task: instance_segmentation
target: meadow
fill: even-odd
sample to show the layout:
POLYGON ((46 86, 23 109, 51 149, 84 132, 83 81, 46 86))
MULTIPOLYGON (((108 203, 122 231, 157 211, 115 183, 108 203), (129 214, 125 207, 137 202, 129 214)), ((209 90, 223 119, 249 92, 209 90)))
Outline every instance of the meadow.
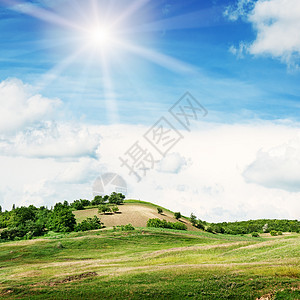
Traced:
POLYGON ((300 245, 300 235, 296 233, 285 233, 281 236, 271 237, 268 233, 256 238, 246 235, 215 234, 201 231, 181 231, 140 227, 130 231, 104 229, 86 232, 58 233, 50 232, 41 238, 0 243, 0 298, 6 299, 189 299, 300 299, 299 267, 300 245))

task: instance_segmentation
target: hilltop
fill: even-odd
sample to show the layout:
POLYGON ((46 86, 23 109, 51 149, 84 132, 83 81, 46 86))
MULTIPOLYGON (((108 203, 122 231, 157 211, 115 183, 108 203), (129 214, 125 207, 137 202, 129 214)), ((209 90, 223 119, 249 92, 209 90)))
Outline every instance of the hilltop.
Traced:
MULTIPOLYGON (((164 219, 169 222, 175 222, 176 220, 174 217, 174 212, 160 206, 148 202, 136 200, 126 200, 123 204, 118 206, 120 212, 113 214, 98 214, 98 208, 89 208, 82 210, 73 211, 77 222, 81 222, 85 219, 89 217, 91 218, 95 215, 99 217, 106 227, 111 227, 121 225, 131 224, 135 227, 146 227, 148 220, 152 218, 158 218, 162 220, 164 219), (161 208, 163 211, 163 213, 159 214, 156 208, 161 208)), ((194 230, 192 231, 199 230, 192 225, 188 218, 183 217, 178 220, 186 225, 188 230, 194 230)))

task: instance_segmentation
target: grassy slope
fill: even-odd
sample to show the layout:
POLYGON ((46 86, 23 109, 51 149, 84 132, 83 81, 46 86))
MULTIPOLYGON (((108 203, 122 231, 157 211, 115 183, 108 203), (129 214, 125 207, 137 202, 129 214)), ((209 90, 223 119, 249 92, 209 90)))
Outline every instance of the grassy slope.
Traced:
MULTIPOLYGON (((146 227, 147 221, 151 218, 156 218, 165 219, 171 222, 175 222, 176 220, 174 217, 174 212, 157 205, 148 202, 137 200, 126 200, 124 205, 119 205, 120 213, 114 214, 105 214, 98 215, 98 208, 93 208, 82 210, 76 211, 72 211, 75 215, 77 222, 81 222, 88 217, 93 217, 95 214, 99 217, 106 227, 110 227, 118 225, 125 225, 129 223, 136 227, 146 227), (163 214, 157 214, 157 208, 159 207, 163 209, 163 214)), ((190 221, 186 217, 182 217, 180 221, 186 224, 189 230, 193 230, 195 231, 199 229, 197 229, 191 225, 190 221)))
POLYGON ((83 233, 73 233, 66 235, 50 235, 42 239, 4 243, 0 244, 0 297, 4 299, 126 299, 182 299, 186 298, 205 299, 252 299, 267 294, 277 295, 277 299, 300 299, 299 288, 299 267, 300 243, 299 234, 291 234, 273 238, 254 238, 243 236, 214 235, 209 233, 197 231, 181 231, 140 228, 130 232, 113 231, 108 229, 83 233), (60 241, 65 248, 56 247, 60 241))

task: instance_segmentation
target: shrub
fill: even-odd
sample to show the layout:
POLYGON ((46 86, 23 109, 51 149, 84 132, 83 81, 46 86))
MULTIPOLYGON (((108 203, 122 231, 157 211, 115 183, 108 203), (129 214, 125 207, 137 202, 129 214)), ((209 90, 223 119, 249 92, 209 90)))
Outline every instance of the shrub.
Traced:
POLYGON ((252 237, 259 237, 259 234, 256 232, 252 232, 251 236, 252 234, 252 237))
POLYGON ((181 213, 180 212, 176 212, 175 211, 174 216, 177 220, 182 217, 181 213))
POLYGON ((159 207, 157 208, 158 214, 162 214, 163 212, 162 208, 159 207))
POLYGON ((76 225, 75 230, 76 231, 85 231, 90 230, 101 229, 103 224, 97 216, 92 217, 94 218, 88 218, 80 223, 76 225))
POLYGON ((158 218, 152 218, 154 219, 149 219, 147 222, 147 227, 164 228, 174 229, 181 230, 185 230, 187 229, 186 225, 180 222, 174 222, 176 223, 171 222, 167 222, 165 219, 161 220, 158 218))
POLYGON ((132 224, 128 224, 124 226, 123 225, 122 230, 128 231, 135 230, 134 226, 132 224))
POLYGON ((96 195, 92 201, 91 200, 91 205, 97 205, 104 204, 106 201, 106 199, 99 195, 96 195))
POLYGON ((56 232, 70 232, 74 230, 76 223, 76 221, 75 216, 70 209, 70 208, 65 206, 60 203, 59 203, 55 205, 53 212, 52 212, 48 221, 48 228, 56 232))
POLYGON ((206 230, 206 231, 211 233, 215 233, 214 230, 212 226, 208 226, 206 230))
POLYGON ((282 231, 278 231, 277 234, 279 235, 283 235, 282 231))
POLYGON ((277 236, 277 231, 273 230, 270 231, 271 236, 277 236))
POLYGON ((119 211, 119 209, 117 205, 115 205, 111 207, 111 211, 115 213, 119 211))
POLYGON ((109 203, 113 204, 117 204, 118 205, 123 203, 125 198, 125 197, 122 193, 118 193, 114 192, 109 196, 109 203))
POLYGON ((200 229, 205 230, 205 226, 203 221, 199 220, 198 219, 195 225, 195 227, 199 228, 200 229))
POLYGON ((174 223, 168 222, 172 224, 172 229, 181 230, 186 230, 187 228, 188 227, 184 224, 180 222, 176 222, 174 223))
POLYGON ((79 200, 75 200, 72 205, 72 207, 76 210, 84 210, 84 207, 83 203, 79 200))
POLYGON ((190 220, 193 226, 196 226, 197 222, 197 217, 192 213, 191 212, 190 219, 190 220))
POLYGON ((105 214, 107 212, 111 212, 111 208, 106 205, 100 205, 98 208, 98 210, 99 214, 104 213, 105 214))

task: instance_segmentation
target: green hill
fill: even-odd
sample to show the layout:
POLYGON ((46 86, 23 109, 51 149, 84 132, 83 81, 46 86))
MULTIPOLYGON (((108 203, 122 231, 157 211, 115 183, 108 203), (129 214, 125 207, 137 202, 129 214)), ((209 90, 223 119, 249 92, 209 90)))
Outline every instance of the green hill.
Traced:
MULTIPOLYGON (((115 214, 99 214, 97 208, 88 208, 84 210, 78 210, 73 212, 76 218, 77 222, 82 222, 85 218, 91 217, 92 218, 95 214, 99 217, 106 227, 111 227, 121 225, 131 224, 135 227, 146 227, 147 221, 151 218, 158 218, 162 220, 164 219, 169 222, 175 222, 176 220, 174 217, 174 212, 160 206, 147 202, 136 200, 126 200, 124 204, 119 206, 119 212, 115 214), (157 207, 162 208, 163 212, 162 214, 158 214, 157 207)), ((199 230, 192 226, 188 218, 182 217, 179 221, 183 223, 187 226, 188 230, 199 230)))
POLYGON ((256 238, 215 234, 198 231, 178 231, 170 230, 141 228, 130 231, 97 230, 83 233, 49 234, 42 238, 25 241, 8 242, 0 244, 0 295, 2 299, 183 299, 187 298, 202 299, 255 299, 265 295, 264 299, 271 295, 277 299, 299 299, 299 267, 300 245, 299 234, 291 234, 273 238, 256 238))
MULTIPOLYGON (((187 218, 180 218, 188 227, 187 231, 145 227, 145 222, 152 217, 174 221, 173 212, 163 208, 163 215, 158 214, 156 205, 141 201, 128 200, 124 205, 119 205, 121 213, 108 215, 98 215, 105 224, 107 228, 83 232, 55 233, 51 231, 40 237, 28 240, 10 241, 0 240, 0 299, 188 299, 300 299, 300 260, 300 233, 288 233, 278 236, 264 234, 254 238, 249 235, 235 235, 205 232, 192 227, 187 218), (137 228, 127 227, 112 227, 116 225, 128 224, 129 221, 137 228)), ((96 208, 74 211, 78 222, 98 213, 96 208)), ((44 210, 37 210, 36 214, 43 216, 44 210)), ((208 224, 208 226, 215 226, 219 224, 208 224)), ((68 207, 61 210, 68 211, 68 207)))

